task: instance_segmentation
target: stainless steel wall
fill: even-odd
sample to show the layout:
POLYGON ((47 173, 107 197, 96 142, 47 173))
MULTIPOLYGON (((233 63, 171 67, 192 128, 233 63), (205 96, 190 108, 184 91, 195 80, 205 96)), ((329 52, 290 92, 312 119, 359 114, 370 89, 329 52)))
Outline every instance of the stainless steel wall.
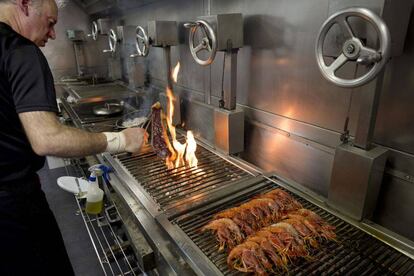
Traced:
MULTIPOLYGON (((58 15, 58 22, 55 28, 57 38, 54 40, 49 40, 48 44, 42 50, 46 57, 55 79, 56 80, 63 76, 74 76, 77 74, 75 58, 75 54, 72 42, 66 37, 66 29, 79 30, 83 30, 87 35, 90 31, 90 22, 89 15, 84 12, 77 4, 72 1, 65 1, 66 5, 59 8, 58 15)), ((100 76, 105 76, 107 73, 106 58, 98 53, 99 49, 102 48, 102 43, 105 39, 101 38, 96 42, 89 39, 83 43, 83 47, 85 55, 85 63, 88 69, 86 73, 95 72, 100 76)))
MULTIPOLYGON (((243 14, 245 43, 238 56, 238 84, 237 99, 239 107, 244 109, 246 114, 245 152, 240 156, 267 171, 274 171, 301 184, 322 195, 327 196, 335 147, 341 143, 339 139, 346 119, 349 115, 351 136, 355 134, 359 112, 361 93, 373 90, 372 84, 358 89, 346 89, 335 86, 323 79, 317 68, 314 52, 315 41, 318 30, 326 18, 337 9, 352 5, 368 7, 378 12, 383 1, 369 0, 225 0, 153 0, 135 8, 118 8, 116 13, 111 13, 115 25, 124 25, 126 37, 122 43, 122 52, 119 57, 123 65, 123 79, 128 80, 131 76, 131 67, 150 76, 150 83, 157 86, 166 84, 163 49, 151 48, 148 58, 129 59, 128 55, 133 51, 134 44, 133 30, 136 25, 146 26, 147 20, 176 20, 179 25, 180 46, 172 47, 172 64, 181 61, 181 69, 175 90, 188 98, 204 101, 211 97, 212 104, 216 104, 221 90, 221 82, 223 54, 219 52, 212 66, 202 67, 195 63, 191 56, 187 44, 189 32, 182 27, 183 22, 194 20, 199 15, 239 12, 243 14)), ((414 199, 414 110, 414 66, 414 21, 411 17, 403 54, 393 58, 386 68, 374 141, 392 150, 388 163, 375 218, 375 222, 414 240, 414 217, 411 212, 411 203, 414 199)), ((184 107, 184 120, 208 139, 215 137, 199 123, 205 118, 190 108, 184 107)), ((345 69, 345 73, 354 71, 352 67, 345 69)))

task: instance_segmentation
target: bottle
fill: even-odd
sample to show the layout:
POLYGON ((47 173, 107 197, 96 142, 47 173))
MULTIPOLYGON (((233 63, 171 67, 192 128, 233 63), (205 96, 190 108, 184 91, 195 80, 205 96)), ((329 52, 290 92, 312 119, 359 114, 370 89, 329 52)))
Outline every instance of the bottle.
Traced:
POLYGON ((86 212, 90 214, 98 214, 102 211, 103 203, 103 197, 104 193, 102 189, 99 188, 99 183, 98 179, 102 176, 102 172, 103 171, 98 168, 94 168, 91 173, 90 177, 89 178, 89 184, 87 196, 86 201, 86 212))

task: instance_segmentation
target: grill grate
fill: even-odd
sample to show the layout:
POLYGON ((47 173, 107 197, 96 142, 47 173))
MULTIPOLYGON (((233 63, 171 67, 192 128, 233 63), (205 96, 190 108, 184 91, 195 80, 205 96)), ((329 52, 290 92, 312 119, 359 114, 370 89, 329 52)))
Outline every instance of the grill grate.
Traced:
POLYGON ((157 157, 150 146, 146 146, 141 154, 134 156, 126 154, 118 154, 115 157, 131 174, 138 182, 159 205, 164 210, 180 204, 180 201, 187 199, 228 184, 236 180, 249 177, 250 174, 225 160, 217 155, 200 146, 197 147, 196 155, 198 159, 198 168, 192 168, 182 166, 176 169, 167 169, 164 161, 157 157))
MULTIPOLYGON (((296 260, 289 266, 289 272, 293 275, 308 275, 312 274, 319 275, 410 275, 414 275, 414 260, 411 259, 362 231, 307 201, 289 192, 293 197, 301 203, 303 207, 313 211, 330 224, 336 227, 336 231, 338 242, 330 241, 320 241, 321 245, 319 249, 311 251, 313 257, 312 261, 307 261, 303 259, 296 260)), ((224 204, 206 209, 195 211, 173 219, 172 223, 178 225, 188 236, 217 267, 224 275, 235 275, 241 273, 229 269, 226 262, 227 254, 218 251, 218 244, 214 236, 209 233, 201 232, 201 227, 211 220, 213 215, 220 211, 240 204, 249 200, 254 196, 260 193, 263 193, 275 188, 283 188, 268 180, 265 180, 266 184, 264 188, 260 188, 241 197, 228 201, 224 204)), ((285 274, 280 271, 280 275, 285 274)))

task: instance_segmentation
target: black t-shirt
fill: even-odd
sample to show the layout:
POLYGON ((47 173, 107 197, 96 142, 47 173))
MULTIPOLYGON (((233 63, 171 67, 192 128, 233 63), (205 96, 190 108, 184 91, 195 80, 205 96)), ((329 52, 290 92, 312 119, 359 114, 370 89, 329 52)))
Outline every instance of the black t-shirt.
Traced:
POLYGON ((34 111, 44 111, 57 112, 56 99, 53 78, 47 62, 43 54, 40 50, 34 43, 15 32, 11 27, 4 23, 0 22, 0 186, 2 182, 17 181, 31 176, 44 165, 45 158, 37 155, 33 151, 18 116, 18 113, 34 111))

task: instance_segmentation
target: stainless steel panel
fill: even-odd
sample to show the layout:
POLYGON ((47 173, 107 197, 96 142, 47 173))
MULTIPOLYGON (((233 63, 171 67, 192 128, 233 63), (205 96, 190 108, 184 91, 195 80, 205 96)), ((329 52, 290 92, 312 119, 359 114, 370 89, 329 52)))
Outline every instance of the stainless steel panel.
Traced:
POLYGON ((169 46, 174 46, 178 44, 178 30, 176 21, 166 21, 154 20, 148 22, 148 37, 151 38, 151 42, 153 46, 158 46, 162 47, 169 46))
POLYGON ((215 141, 215 145, 216 149, 227 154, 233 154, 242 152, 244 149, 244 112, 240 110, 229 111, 222 109, 214 109, 214 119, 215 141))
POLYGON ((414 154, 414 111, 413 107, 414 99, 414 93, 412 93, 414 86, 414 78, 412 77, 414 73, 414 16, 412 14, 403 55, 399 57, 394 58, 387 67, 383 86, 382 95, 380 102, 374 138, 375 142, 395 149, 414 154))
MULTIPOLYGON (((46 47, 41 48, 47 59, 53 74, 56 81, 63 76, 73 76, 77 75, 76 68, 74 51, 72 42, 66 38, 66 29, 71 29, 82 30, 86 33, 90 33, 90 20, 88 15, 77 5, 69 0, 63 8, 59 9, 59 14, 58 23, 55 27, 56 39, 49 41, 46 47)), ((87 39, 82 45, 85 58, 85 63, 86 69, 84 73, 89 74, 97 73, 100 76, 107 76, 106 61, 104 56, 95 54, 99 51, 100 40, 94 41, 87 39)))
MULTIPOLYGON (((317 32, 328 14, 327 13, 329 1, 320 0, 316 1, 289 1, 285 0, 277 1, 234 1, 212 1, 211 13, 242 12, 244 19, 244 28, 245 46, 239 51, 238 72, 238 93, 237 98, 239 103, 258 109, 332 130, 342 131, 348 109, 350 98, 349 91, 330 84, 322 78, 317 68, 314 53, 314 46, 317 32)), ((221 56, 217 56, 212 68, 212 94, 218 96, 221 90, 220 86, 221 82, 222 62, 221 56)))
MULTIPOLYGON (((129 13, 124 14, 121 18, 126 25, 146 25, 149 20, 168 20, 177 21, 179 41, 180 45, 171 47, 171 63, 173 67, 180 60, 181 67, 178 79, 178 85, 185 87, 192 91, 204 92, 209 87, 209 69, 196 64, 191 55, 188 48, 188 31, 181 25, 188 20, 194 20, 199 16, 204 14, 204 5, 203 1, 178 0, 176 1, 157 1, 141 7, 135 10, 130 10, 129 13)), ((161 80, 166 83, 166 76, 164 66, 164 55, 162 49, 154 48, 150 49, 149 54, 145 62, 152 79, 161 80)), ((126 37, 126 43, 130 44, 134 44, 134 37, 126 37)))
POLYGON ((226 51, 230 45, 227 43, 231 42, 231 48, 229 49, 241 48, 244 46, 243 35, 243 23, 242 14, 236 13, 231 13, 227 14, 220 14, 204 16, 200 16, 199 19, 205 20, 206 22, 210 24, 215 32, 217 41, 217 51, 226 51))
POLYGON ((294 140, 284 133, 258 123, 247 122, 245 127, 246 131, 245 151, 241 156, 246 160, 267 171, 273 171, 282 176, 302 184, 311 190, 327 198, 333 157, 332 153, 320 150, 308 144, 294 140))
POLYGON ((414 219, 413 210, 414 188, 414 184, 404 180, 393 177, 389 174, 385 174, 378 201, 377 208, 374 218, 375 222, 412 240, 414 240, 414 219))
POLYGON ((368 151, 360 149, 348 144, 343 144, 336 149, 328 195, 329 205, 349 216, 357 220, 365 218, 372 218, 377 201, 385 166, 386 159, 388 154, 387 150, 381 147, 376 147, 368 151))

